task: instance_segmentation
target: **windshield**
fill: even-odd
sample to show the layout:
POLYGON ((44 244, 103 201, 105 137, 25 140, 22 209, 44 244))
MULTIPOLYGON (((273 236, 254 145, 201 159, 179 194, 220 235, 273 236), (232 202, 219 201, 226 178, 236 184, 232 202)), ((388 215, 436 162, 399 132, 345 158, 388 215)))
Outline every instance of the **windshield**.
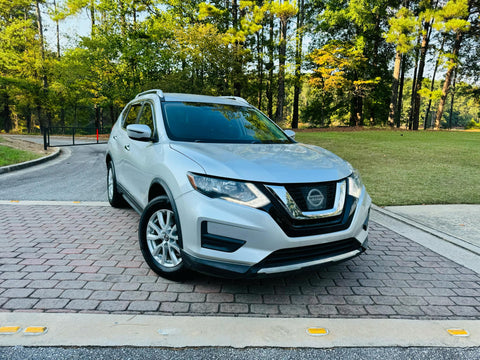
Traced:
POLYGON ((163 106, 166 130, 170 139, 179 141, 200 142, 243 143, 289 143, 294 141, 287 136, 270 120, 264 115, 252 107, 202 103, 178 102, 164 102, 163 106))

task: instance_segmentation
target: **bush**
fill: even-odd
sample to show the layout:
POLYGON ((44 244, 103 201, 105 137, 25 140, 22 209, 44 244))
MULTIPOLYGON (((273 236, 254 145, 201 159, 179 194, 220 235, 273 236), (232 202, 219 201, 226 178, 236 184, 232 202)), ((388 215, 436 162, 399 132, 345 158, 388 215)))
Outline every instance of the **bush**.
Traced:
POLYGON ((465 128, 466 130, 473 129, 480 129, 480 123, 477 122, 473 119, 470 120, 470 121, 466 123, 465 128))

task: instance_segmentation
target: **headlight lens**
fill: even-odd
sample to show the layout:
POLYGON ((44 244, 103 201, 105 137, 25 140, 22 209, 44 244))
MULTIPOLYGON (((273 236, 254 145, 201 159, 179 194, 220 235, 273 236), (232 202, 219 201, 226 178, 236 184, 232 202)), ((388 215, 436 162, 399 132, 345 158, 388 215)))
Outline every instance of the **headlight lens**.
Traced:
POLYGON ((359 198, 361 194, 363 188, 363 184, 361 180, 360 175, 356 169, 352 169, 352 173, 348 178, 348 194, 356 198, 359 198))
POLYGON ((188 173, 187 176, 192 187, 203 194, 212 198, 220 198, 239 204, 245 205, 256 208, 262 207, 270 203, 267 197, 252 183, 235 181, 227 179, 222 179, 188 173))

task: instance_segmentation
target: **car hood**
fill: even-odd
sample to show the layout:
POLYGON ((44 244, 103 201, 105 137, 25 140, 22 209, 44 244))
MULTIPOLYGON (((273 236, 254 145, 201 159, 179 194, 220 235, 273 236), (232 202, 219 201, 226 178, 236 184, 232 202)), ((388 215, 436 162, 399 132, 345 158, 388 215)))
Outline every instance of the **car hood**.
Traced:
POLYGON ((285 144, 229 144, 195 143, 178 142, 170 144, 171 148, 183 154, 197 163, 204 168, 206 174, 226 178, 275 184, 288 183, 302 183, 321 182, 338 180, 350 176, 352 169, 348 163, 332 153, 322 148, 299 143, 285 144))

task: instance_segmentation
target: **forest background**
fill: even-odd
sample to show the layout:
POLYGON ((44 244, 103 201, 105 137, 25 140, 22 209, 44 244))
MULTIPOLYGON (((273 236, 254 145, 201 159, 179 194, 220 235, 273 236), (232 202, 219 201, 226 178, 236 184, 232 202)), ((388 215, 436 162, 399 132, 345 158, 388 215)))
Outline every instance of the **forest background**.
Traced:
POLYGON ((38 132, 42 127, 63 126, 109 128, 117 118, 123 106, 139 92, 152 88, 173 92, 242 96, 284 127, 387 126, 417 130, 421 128, 480 128, 480 25, 479 20, 480 0, 278 0, 272 1, 122 0, 0 0, 0 132, 38 132), (61 32, 66 24, 80 14, 88 14, 90 32, 82 36, 61 32), (45 38, 45 21, 53 22, 55 35, 45 38), (61 46, 60 38, 72 39, 68 46, 61 46))

